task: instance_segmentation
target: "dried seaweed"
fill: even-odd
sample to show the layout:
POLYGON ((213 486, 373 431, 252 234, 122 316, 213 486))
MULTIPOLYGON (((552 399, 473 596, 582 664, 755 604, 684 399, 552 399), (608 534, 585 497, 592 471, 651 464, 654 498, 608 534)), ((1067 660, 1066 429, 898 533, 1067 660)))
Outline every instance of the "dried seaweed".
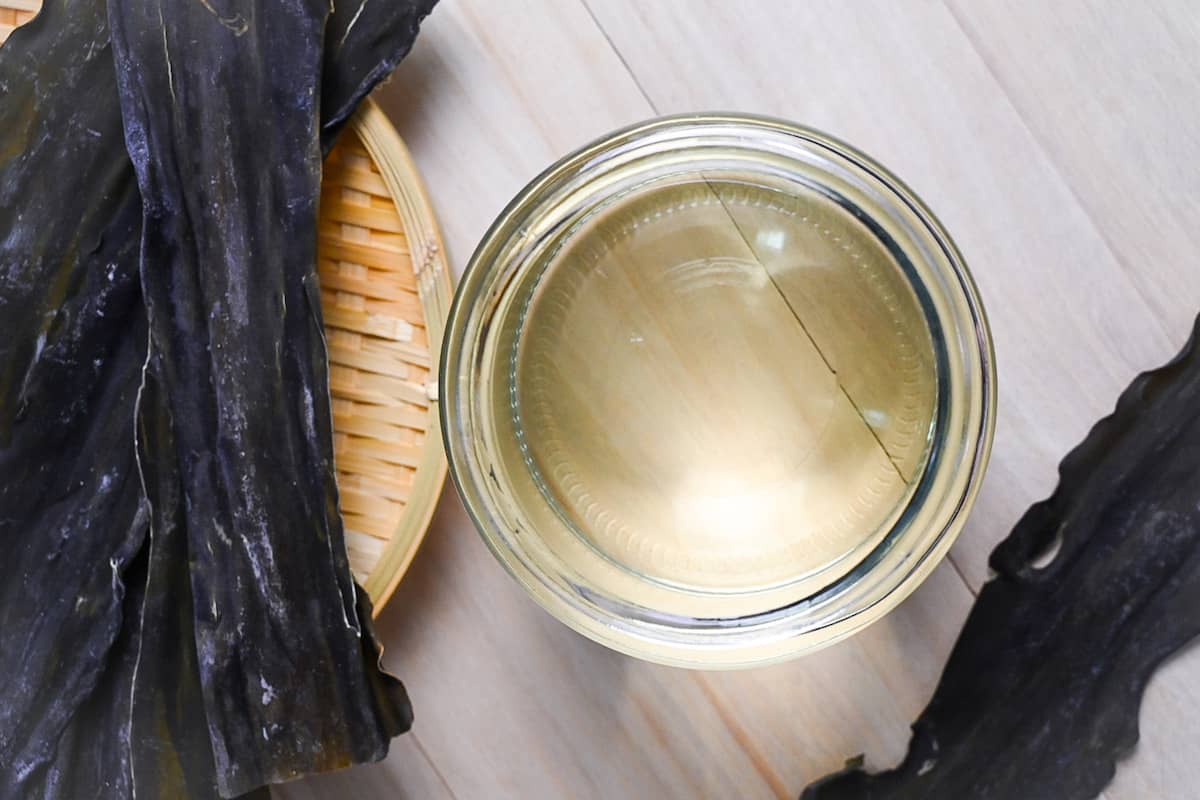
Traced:
POLYGON ((322 108, 321 135, 324 152, 328 153, 336 137, 367 93, 390 74, 409 51, 418 34, 420 23, 433 9, 438 0, 391 0, 387 3, 379 3, 372 0, 359 0, 335 5, 325 33, 324 71, 322 78, 322 108))
POLYGON ((355 761, 379 758, 392 731, 377 722, 367 675, 358 665, 355 593, 337 523, 329 420, 317 411, 317 398, 328 397, 319 323, 304 288, 315 268, 320 165, 317 135, 320 67, 327 3, 255 3, 236 13, 189 2, 114 0, 109 7, 127 141, 138 175, 144 210, 141 274, 152 337, 141 413, 170 413, 170 426, 146 426, 138 448, 164 489, 153 501, 156 522, 182 521, 194 604, 193 628, 207 722, 221 794, 235 795, 260 785, 342 765, 345 752, 355 761))
POLYGON ((0 51, 0 332, 0 520, 0 676, 0 796, 32 796, 21 788, 54 758, 55 745, 76 709, 93 690, 122 624, 122 573, 143 542, 147 520, 134 463, 132 407, 144 358, 146 336, 136 269, 141 206, 121 135, 121 118, 114 102, 80 102, 80 98, 116 98, 103 3, 50 0, 36 20, 15 32, 0 51))
POLYGON ((216 10, 209 4, 112 2, 107 12, 122 36, 124 68, 158 65, 160 75, 126 74, 123 120, 102 4, 83 0, 54 0, 0 51, 0 329, 16 333, 0 345, 0 536, 22 556, 0 566, 0 668, 19 679, 1 688, 0 797, 133 796, 227 797, 269 782, 383 756, 389 738, 412 724, 403 686, 379 672, 365 599, 349 578, 333 482, 327 372, 315 286, 315 213, 321 157, 359 100, 407 52, 431 1, 370 4, 329 15, 328 4, 257 3, 216 10), (120 129, 124 121, 143 179, 156 169, 176 170, 138 193, 120 129), (231 332, 229 313, 239 297, 255 310, 251 324, 231 332), (243 86, 213 86, 209 78, 232 65, 243 86), (155 347, 148 361, 146 307, 166 310, 154 319, 155 347), (196 129, 174 128, 180 94, 196 129), (261 132, 271 133, 275 157, 263 158, 261 132), (134 451, 134 404, 139 416, 140 472, 134 451), (186 338, 201 329, 216 332, 199 344, 186 338), (195 202, 216 204, 197 215, 195 202), (204 285, 218 293, 186 293, 204 285))
POLYGON ((161 481, 174 466, 178 487, 168 487, 154 504, 156 516, 186 502, 185 520, 198 662, 219 787, 226 796, 307 773, 382 758, 391 737, 409 728, 412 716, 402 685, 362 663, 357 593, 350 574, 337 505, 327 367, 316 275, 316 220, 321 174, 319 107, 327 4, 322 0, 301 4, 264 0, 215 14, 190 0, 110 0, 109 7, 127 141, 138 175, 144 210, 141 273, 151 332, 146 384, 172 417, 167 441, 148 431, 138 444, 161 481))
POLYGON ((854 767, 807 788, 804 800, 853 800, 922 798, 926 800, 1084 800, 1097 796, 1114 775, 1116 762, 1132 750, 1138 738, 1138 711, 1147 682, 1161 662, 1200 633, 1200 355, 1200 327, 1170 364, 1138 377, 1122 395, 1113 414, 1097 424, 1082 443, 1061 462, 1059 486, 1049 499, 1031 507, 990 559, 996 576, 982 588, 930 703, 914 725, 908 755, 897 769, 872 776, 854 767))

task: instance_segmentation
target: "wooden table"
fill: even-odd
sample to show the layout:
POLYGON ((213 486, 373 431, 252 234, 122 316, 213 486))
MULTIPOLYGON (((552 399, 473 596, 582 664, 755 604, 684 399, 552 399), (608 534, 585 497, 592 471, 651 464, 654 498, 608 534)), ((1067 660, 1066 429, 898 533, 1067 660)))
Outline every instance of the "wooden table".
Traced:
MULTIPOLYGON (((1107 412, 1133 374, 1167 360, 1183 344, 1200 304, 1200 7, 1192 0, 1141 2, 1046 0, 803 0, 442 0, 412 54, 380 96, 426 176, 458 272, 493 217, 519 188, 552 160, 617 126, 658 114, 705 109, 745 110, 792 118, 847 139, 892 167, 936 210, 960 245, 979 282, 994 328, 1000 377, 1000 410, 994 457, 978 506, 950 558, 900 610, 851 641, 796 663, 738 673, 704 674, 648 665, 617 655, 578 636, 534 606, 487 553, 452 491, 447 492, 423 550, 381 621, 387 664, 404 678, 415 701, 417 723, 385 763, 296 784, 277 793, 285 798, 460 798, 795 798, 804 785, 862 751, 873 768, 891 765, 904 753, 909 723, 924 706, 985 571, 987 554, 1028 505, 1053 490, 1057 461, 1107 412)), ((1173 660, 1153 681, 1142 711, 1142 743, 1104 796, 1109 800, 1187 800, 1200 791, 1200 650, 1173 660)))

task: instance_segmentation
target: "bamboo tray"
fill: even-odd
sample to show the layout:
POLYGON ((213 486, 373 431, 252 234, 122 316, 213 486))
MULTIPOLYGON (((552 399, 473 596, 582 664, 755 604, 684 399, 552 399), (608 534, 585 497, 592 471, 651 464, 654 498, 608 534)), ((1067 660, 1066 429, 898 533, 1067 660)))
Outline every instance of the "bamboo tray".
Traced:
POLYGON ((351 566, 378 609, 387 601, 410 563, 428 527, 448 472, 436 405, 441 338, 453 291, 439 230, 418 173, 402 141, 379 106, 368 99, 355 117, 326 161, 322 188, 318 261, 331 374, 337 474, 351 566))
MULTIPOLYGON (((436 407, 436 384, 441 337, 453 290, 437 223, 409 152, 381 109, 369 99, 354 117, 325 163, 319 225, 319 270, 331 379, 337 476, 351 568, 374 602, 377 614, 391 596, 415 554, 432 518, 447 472, 436 407)), ((0 42, 38 11, 40 0, 0 0, 0 42)))
POLYGON ((16 27, 32 19, 41 6, 40 0, 0 0, 0 42, 1 44, 16 27))

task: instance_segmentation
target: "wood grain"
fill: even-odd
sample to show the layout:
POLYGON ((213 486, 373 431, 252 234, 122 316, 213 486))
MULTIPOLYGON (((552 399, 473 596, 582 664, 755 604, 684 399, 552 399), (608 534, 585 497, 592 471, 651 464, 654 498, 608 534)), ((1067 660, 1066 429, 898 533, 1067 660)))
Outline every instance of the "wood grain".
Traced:
POLYGON ((1085 0, 1040 3, 999 0, 949 0, 949 8, 1024 122, 1125 272, 1175 342, 1183 343, 1200 306, 1200 272, 1193 255, 1200 247, 1200 116, 1197 105, 1200 89, 1200 9, 1191 0, 1160 0, 1138 3, 1096 3, 1085 0))

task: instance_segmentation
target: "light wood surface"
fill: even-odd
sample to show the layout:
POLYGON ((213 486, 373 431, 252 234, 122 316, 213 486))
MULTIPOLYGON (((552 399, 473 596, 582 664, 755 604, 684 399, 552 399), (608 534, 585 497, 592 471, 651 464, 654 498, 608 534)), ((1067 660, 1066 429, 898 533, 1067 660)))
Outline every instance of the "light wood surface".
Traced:
MULTIPOLYGON (((417 726, 388 762, 278 792, 285 797, 616 798, 795 798, 804 785, 860 751, 876 767, 893 763, 905 750, 908 723, 924 705, 985 570, 987 554, 1029 504, 1052 491, 1058 461, 1112 405, 1129 378, 1175 353, 1200 306, 1200 266, 1193 262, 1200 210, 1200 9, 1185 0, 1137 4, 1070 2, 805 2, 690 0, 442 0, 408 61, 378 97, 406 140, 431 190, 457 273, 490 222, 519 188, 555 158, 615 127, 660 113, 706 109, 745 110, 793 118, 854 142, 896 171, 934 208, 960 244, 979 281, 996 336, 1001 393, 995 456, 978 506, 949 562, 905 605, 860 637, 797 663, 741 673, 688 673, 634 662, 584 641, 536 608, 492 561, 451 491, 446 494, 421 553, 380 621, 389 664, 404 677, 416 702, 417 726)), ((1107 800, 1188 800, 1200 779, 1200 651, 1175 659, 1152 683, 1142 715, 1143 742, 1106 794, 1107 800)))
MULTIPOLYGON (((893 168, 933 207, 956 238, 980 284, 995 333, 1000 381, 999 421, 992 465, 976 510, 948 562, 902 607, 859 637, 799 662, 745 673, 690 673, 634 662, 583 640, 539 610, 493 562, 451 490, 445 494, 426 542, 380 621, 388 665, 405 679, 416 705, 417 723, 384 763, 289 786, 276 795, 297 800, 325 798, 794 798, 804 785, 860 751, 876 767, 892 764, 905 750, 908 723, 925 703, 986 569, 987 554, 1029 504, 1053 490, 1056 463, 1112 405, 1133 374, 1167 359, 1180 347, 1200 304, 1200 6, 1191 0, 1054 0, 874 0, 746 0, 443 0, 396 79, 377 95, 411 149, 430 188, 456 274, 492 219, 521 186, 555 158, 613 128, 660 113, 708 109, 744 110, 792 118, 849 140, 893 168)), ((1174 659, 1152 682, 1141 716, 1142 742, 1104 795, 1107 800, 1191 800, 1200 782, 1199 648, 1174 659)))

